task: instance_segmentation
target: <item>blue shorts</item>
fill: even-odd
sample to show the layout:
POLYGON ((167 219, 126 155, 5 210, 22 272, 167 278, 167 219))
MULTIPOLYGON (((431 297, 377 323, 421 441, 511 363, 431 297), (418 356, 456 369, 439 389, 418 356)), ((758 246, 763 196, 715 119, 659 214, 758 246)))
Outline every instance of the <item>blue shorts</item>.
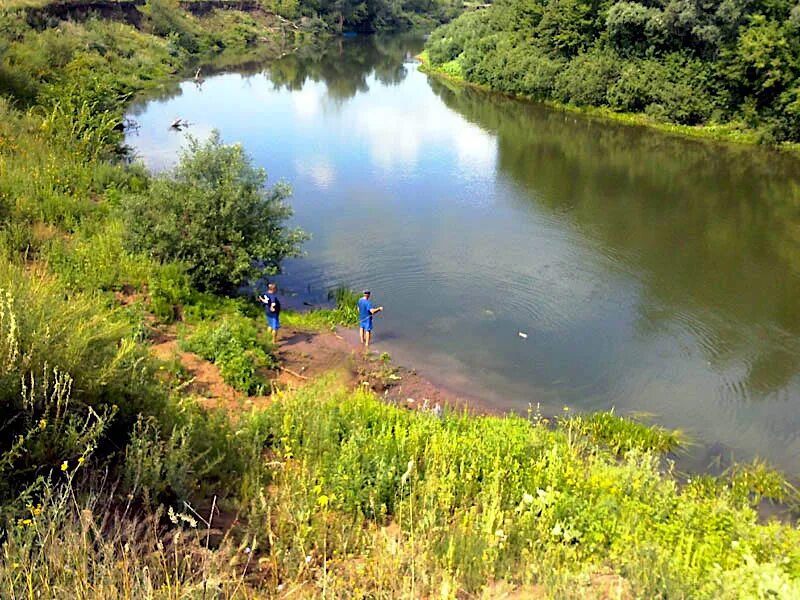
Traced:
POLYGON ((370 318, 365 319, 360 322, 360 328, 368 332, 371 332, 373 327, 373 321, 372 317, 368 317, 370 318))
POLYGON ((279 317, 278 315, 273 316, 269 315, 267 317, 267 321, 269 328, 276 331, 280 328, 279 317))

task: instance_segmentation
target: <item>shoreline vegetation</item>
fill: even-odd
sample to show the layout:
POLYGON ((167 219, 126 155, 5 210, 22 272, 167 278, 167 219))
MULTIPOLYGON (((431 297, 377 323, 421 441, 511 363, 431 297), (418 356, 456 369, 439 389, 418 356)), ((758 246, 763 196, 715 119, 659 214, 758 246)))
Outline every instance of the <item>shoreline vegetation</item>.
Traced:
MULTIPOLYGON (((381 398, 378 382, 388 388, 402 376, 386 354, 357 363, 353 380, 344 383, 335 373, 295 377, 300 385, 281 385, 282 351, 271 346, 259 306, 249 298, 231 295, 241 282, 276 275, 282 258, 299 252, 304 233, 287 228, 290 189, 281 183, 271 187, 240 146, 224 144, 218 136, 191 145, 173 171, 157 176, 128 161, 122 146, 122 113, 132 93, 160 85, 200 57, 228 58, 263 44, 281 51, 285 30, 268 15, 226 10, 196 16, 170 0, 147 0, 138 25, 102 19, 29 23, 25 13, 7 8, 0 15, 0 404, 0 590, 2 598, 495 598, 795 598, 800 596, 800 533, 794 521, 761 520, 756 509, 763 500, 797 505, 796 492, 781 475, 760 462, 736 465, 720 476, 698 475, 681 481, 668 456, 682 441, 678 434, 608 413, 585 415, 478 416, 456 409, 412 410, 381 398), (253 403, 214 409, 198 394, 183 358, 187 356, 253 403), (152 349, 170 335, 170 353, 156 358, 152 349)), ((285 314, 287 324, 300 334, 355 324, 354 297, 340 289, 334 309, 285 314)), ((339 11, 323 15, 334 27, 367 17, 339 11)), ((315 29, 301 34, 290 27, 293 43, 314 42, 315 29)))
POLYGON ((481 10, 469 11, 433 31, 425 46, 430 70, 512 96, 534 100, 562 109, 700 138, 764 145, 796 151, 800 142, 800 70, 800 12, 792 1, 738 3, 688 4, 673 0, 642 3, 623 0, 583 4, 574 0, 499 0, 481 10))
MULTIPOLYGON (((755 131, 742 131, 732 126, 720 125, 687 125, 660 122, 645 114, 619 112, 606 107, 580 106, 562 103, 555 100, 541 100, 530 96, 509 94, 493 89, 488 85, 471 82, 464 78, 459 68, 452 62, 434 66, 426 50, 415 57, 420 61, 420 71, 460 86, 467 86, 489 93, 499 93, 518 100, 538 103, 554 110, 578 115, 588 118, 610 121, 626 125, 646 127, 665 134, 698 140, 746 145, 764 145, 755 131)), ((800 142, 783 142, 769 145, 769 149, 800 156, 800 142)))

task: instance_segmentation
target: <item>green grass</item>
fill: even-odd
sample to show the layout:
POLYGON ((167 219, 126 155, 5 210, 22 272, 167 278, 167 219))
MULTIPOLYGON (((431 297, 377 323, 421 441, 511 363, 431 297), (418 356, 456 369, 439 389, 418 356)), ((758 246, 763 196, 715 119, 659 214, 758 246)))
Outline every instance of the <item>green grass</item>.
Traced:
POLYGON ((318 308, 303 312, 293 311, 284 311, 282 318, 285 324, 297 328, 312 330, 322 330, 333 329, 338 326, 349 327, 357 327, 359 322, 357 302, 361 296, 345 287, 339 287, 329 292, 329 299, 335 303, 334 308, 318 308))
MULTIPOLYGON (((382 564, 395 578, 393 594, 419 596, 438 594, 446 582, 455 593, 477 593, 490 581, 501 579, 520 585, 540 582, 559 596, 579 587, 594 574, 608 567, 627 581, 636 597, 739 598, 773 589, 788 598, 800 589, 800 535, 795 528, 775 523, 763 525, 731 479, 719 478, 713 490, 690 487, 683 490, 669 471, 661 471, 661 452, 633 449, 620 454, 599 449, 592 439, 576 433, 574 422, 564 421, 555 429, 517 417, 475 417, 451 412, 443 418, 388 406, 367 392, 344 393, 323 384, 292 396, 251 417, 242 429, 244 438, 254 440, 256 450, 266 447, 276 464, 267 471, 275 493, 267 497, 257 493, 249 519, 253 533, 267 528, 276 539, 264 552, 268 562, 284 565, 278 579, 291 578, 292 566, 311 555, 313 563, 303 576, 342 591, 355 584, 346 580, 347 556, 370 561, 387 561, 371 532, 395 523, 403 530, 395 561, 382 564)), ((387 581, 369 573, 355 582, 366 595, 379 594, 387 581)), ((629 447, 640 446, 641 429, 618 433, 618 438, 632 436, 629 447)))
POLYGON ((278 365, 272 353, 272 347, 264 331, 258 328, 255 320, 236 313, 222 314, 214 319, 200 322, 180 335, 180 345, 182 349, 195 353, 217 365, 223 380, 235 389, 249 394, 263 393, 269 388, 261 370, 274 368, 278 365))
POLYGON ((632 450, 649 451, 665 453, 678 449, 685 441, 681 433, 677 431, 670 431, 654 425, 646 425, 629 418, 617 416, 610 412, 599 412, 586 415, 580 415, 560 420, 560 427, 569 431, 574 431, 588 437, 595 443, 605 447, 618 456, 632 450))
POLYGON ((255 598, 292 592, 298 597, 365 598, 490 597, 498 580, 530 597, 599 598, 603 578, 625 598, 795 598, 800 590, 800 532, 792 525, 760 521, 749 498, 735 488, 753 483, 727 476, 680 485, 658 452, 633 449, 620 455, 600 448, 566 419, 557 425, 516 417, 477 417, 448 411, 442 416, 394 407, 365 391, 347 392, 325 377, 306 389, 280 396, 280 401, 243 417, 237 425, 194 424, 212 444, 206 452, 194 456, 181 434, 165 435, 143 421, 126 451, 129 476, 138 476, 137 485, 170 497, 165 481, 190 488, 196 480, 210 481, 206 469, 218 470, 221 456, 236 456, 225 468, 236 475, 236 485, 226 482, 224 507, 238 510, 239 525, 209 547, 203 529, 218 522, 210 503, 203 508, 186 504, 133 519, 119 520, 100 494, 84 494, 76 504, 72 498, 82 468, 71 461, 63 473, 64 485, 50 487, 22 511, 8 531, 0 564, 0 586, 17 597, 29 591, 47 596, 66 589, 87 598, 103 598, 116 589, 115 597, 139 598, 153 590, 170 598, 192 598, 205 587, 224 598, 255 598))

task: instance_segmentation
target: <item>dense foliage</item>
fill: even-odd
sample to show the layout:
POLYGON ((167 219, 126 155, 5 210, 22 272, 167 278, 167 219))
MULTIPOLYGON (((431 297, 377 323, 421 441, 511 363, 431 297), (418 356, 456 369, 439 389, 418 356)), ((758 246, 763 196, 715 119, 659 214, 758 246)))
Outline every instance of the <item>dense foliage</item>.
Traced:
POLYGON ((657 0, 652 2, 567 0, 499 0, 489 9, 466 14, 433 33, 427 47, 432 65, 469 81, 508 93, 581 106, 607 107, 617 112, 644 113, 656 121, 689 125, 726 124, 733 130, 756 130, 764 142, 800 140, 800 6, 793 0, 743 2, 731 0, 706 3, 689 0, 657 0))
POLYGON ((287 18, 293 19, 301 17, 313 24, 315 19, 323 28, 340 33, 349 31, 365 33, 409 30, 413 28, 430 28, 440 23, 448 21, 460 13, 463 5, 462 0, 264 0, 264 6, 287 18))
MULTIPOLYGON (((0 12, 0 344, 0 411, 0 529, 25 511, 26 503, 78 476, 82 481, 100 464, 131 498, 157 502, 197 494, 198 485, 237 470, 209 446, 216 441, 216 421, 191 403, 176 403, 172 383, 146 349, 148 311, 167 322, 181 315, 180 306, 199 299, 185 263, 155 260, 146 254, 125 248, 131 236, 124 219, 130 205, 167 183, 153 179, 140 167, 120 159, 122 112, 130 93, 155 85, 200 55, 213 59, 224 45, 241 53, 265 26, 244 13, 214 14, 203 22, 162 2, 173 11, 172 29, 159 36, 157 19, 140 23, 140 28, 92 17, 81 22, 50 20, 40 23, 22 11, 0 12), (180 26, 202 34, 199 45, 180 44, 175 29, 180 26)), ((261 203, 260 185, 264 176, 241 159, 237 164, 250 185, 219 187, 236 200, 244 195, 255 204, 261 203)), ((266 200, 271 218, 272 229, 261 233, 261 241, 276 230, 287 208, 266 200)), ((222 160, 236 151, 221 145, 208 151, 222 160)), ((143 8, 148 11, 160 5, 154 2, 143 8)))
POLYGON ((230 292, 250 278, 276 274, 283 258, 296 255, 305 236, 301 231, 286 229, 285 222, 292 213, 285 201, 291 193, 288 186, 280 183, 265 191, 266 173, 252 166, 240 145, 222 145, 219 134, 215 133, 206 142, 190 141, 189 147, 172 173, 156 178, 151 184, 147 193, 130 198, 126 204, 125 222, 128 230, 128 243, 132 250, 144 252, 160 262, 178 261, 185 264, 193 284, 197 289, 219 292, 230 292))

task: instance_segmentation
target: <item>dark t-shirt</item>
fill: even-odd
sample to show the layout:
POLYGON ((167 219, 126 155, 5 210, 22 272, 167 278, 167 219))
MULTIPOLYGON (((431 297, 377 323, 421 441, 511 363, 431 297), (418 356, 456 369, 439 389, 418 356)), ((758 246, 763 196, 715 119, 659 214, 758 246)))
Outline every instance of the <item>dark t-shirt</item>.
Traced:
POLYGON ((273 293, 266 293, 267 302, 265 305, 265 312, 267 316, 275 317, 279 316, 281 307, 277 294, 273 293), (274 302, 276 308, 272 311, 271 307, 274 302))

